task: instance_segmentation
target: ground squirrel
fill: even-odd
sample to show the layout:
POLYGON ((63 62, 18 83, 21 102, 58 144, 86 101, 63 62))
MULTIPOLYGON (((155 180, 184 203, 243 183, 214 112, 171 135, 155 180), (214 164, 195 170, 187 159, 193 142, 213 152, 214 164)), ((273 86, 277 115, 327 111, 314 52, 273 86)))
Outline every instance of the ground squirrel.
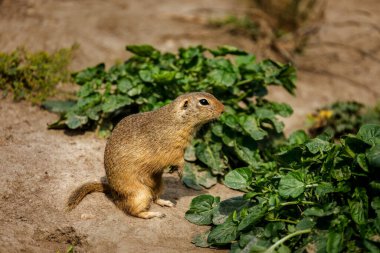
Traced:
POLYGON ((218 118, 224 110, 224 106, 213 95, 203 92, 195 92, 179 96, 173 102, 154 111, 130 115, 121 120, 116 126, 107 142, 104 155, 104 163, 108 183, 94 182, 86 183, 75 190, 70 196, 67 204, 69 210, 73 209, 86 195, 92 192, 103 192, 110 193, 115 204, 121 209, 127 213, 134 216, 147 219, 155 217, 164 217, 162 213, 148 211, 152 201, 161 206, 175 206, 171 201, 164 200, 159 197, 163 190, 162 177, 164 169, 170 166, 176 166, 181 173, 184 165, 184 151, 191 140, 196 130, 203 124, 218 118))

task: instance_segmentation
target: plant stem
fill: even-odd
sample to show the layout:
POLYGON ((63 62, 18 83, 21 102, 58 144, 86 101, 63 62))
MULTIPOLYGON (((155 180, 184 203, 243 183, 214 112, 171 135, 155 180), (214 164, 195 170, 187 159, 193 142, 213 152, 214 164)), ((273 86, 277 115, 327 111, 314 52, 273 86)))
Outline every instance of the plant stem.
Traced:
POLYGON ((273 222, 277 221, 289 223, 293 224, 297 224, 298 222, 290 220, 284 219, 265 219, 268 221, 273 222))
POLYGON ((174 64, 170 64, 170 67, 175 70, 178 71, 179 70, 174 64))
POLYGON ((252 79, 246 79, 248 80, 243 80, 235 84, 238 86, 248 83, 252 82, 254 80, 252 79))
POLYGON ((276 248, 289 239, 295 236, 308 233, 311 233, 311 229, 308 229, 304 230, 300 230, 286 236, 279 240, 266 250, 265 249, 264 253, 273 253, 276 248))
MULTIPOLYGON (((287 202, 281 203, 279 204, 281 208, 282 207, 292 205, 296 205, 300 204, 307 205, 314 205, 317 203, 310 201, 290 201, 292 202, 287 202)), ((271 211, 275 209, 276 207, 273 206, 269 208, 268 211, 271 211)))
POLYGON ((312 205, 316 204, 317 203, 310 201, 290 201, 292 202, 287 202, 279 204, 282 206, 293 205, 299 204, 312 205))

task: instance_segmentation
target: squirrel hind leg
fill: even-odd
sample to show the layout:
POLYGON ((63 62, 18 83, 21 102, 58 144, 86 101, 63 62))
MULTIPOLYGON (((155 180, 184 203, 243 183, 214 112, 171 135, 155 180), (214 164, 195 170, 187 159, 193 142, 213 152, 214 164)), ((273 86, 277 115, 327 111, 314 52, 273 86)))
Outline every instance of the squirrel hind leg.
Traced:
POLYGON ((143 211, 145 212, 141 212, 135 215, 137 217, 145 219, 149 219, 157 217, 158 218, 164 218, 166 215, 160 212, 155 212, 147 211, 143 211))
POLYGON ((174 203, 168 200, 163 199, 159 198, 153 201, 155 202, 155 203, 161 206, 166 207, 174 207, 175 205, 174 203))
POLYGON ((116 205, 125 212, 133 216, 145 219, 148 219, 156 217, 162 218, 165 217, 165 214, 158 212, 152 212, 148 211, 152 202, 153 197, 151 191, 146 186, 142 185, 138 186, 136 185, 131 189, 135 189, 128 194, 124 195, 126 197, 119 199, 115 201, 116 205))

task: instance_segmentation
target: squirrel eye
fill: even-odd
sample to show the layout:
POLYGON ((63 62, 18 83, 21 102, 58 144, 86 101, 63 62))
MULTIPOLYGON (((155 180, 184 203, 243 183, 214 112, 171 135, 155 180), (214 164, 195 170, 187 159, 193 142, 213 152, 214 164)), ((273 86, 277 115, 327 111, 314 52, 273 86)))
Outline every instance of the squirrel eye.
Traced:
POLYGON ((200 99, 199 102, 201 105, 209 105, 209 103, 207 99, 200 99))

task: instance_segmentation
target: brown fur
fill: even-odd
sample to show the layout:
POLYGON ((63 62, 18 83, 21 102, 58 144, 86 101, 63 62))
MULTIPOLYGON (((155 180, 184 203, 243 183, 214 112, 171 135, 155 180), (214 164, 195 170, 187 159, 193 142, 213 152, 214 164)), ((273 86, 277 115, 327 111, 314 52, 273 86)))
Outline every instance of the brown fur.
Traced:
POLYGON ((97 191, 110 192, 116 205, 128 214, 142 218, 163 217, 163 213, 147 211, 152 201, 162 206, 174 206, 172 202, 158 198, 163 190, 162 176, 164 169, 170 166, 176 166, 181 174, 184 163, 183 157, 185 149, 196 131, 201 125, 219 117, 225 107, 215 97, 208 93, 200 92, 195 92, 180 96, 171 103, 154 111, 131 115, 125 118, 118 123, 112 133, 105 148, 104 161, 108 185, 103 183, 86 183, 73 192, 68 201, 69 210, 73 208, 89 193, 97 191), (210 105, 200 104, 200 99, 206 99, 210 105))

